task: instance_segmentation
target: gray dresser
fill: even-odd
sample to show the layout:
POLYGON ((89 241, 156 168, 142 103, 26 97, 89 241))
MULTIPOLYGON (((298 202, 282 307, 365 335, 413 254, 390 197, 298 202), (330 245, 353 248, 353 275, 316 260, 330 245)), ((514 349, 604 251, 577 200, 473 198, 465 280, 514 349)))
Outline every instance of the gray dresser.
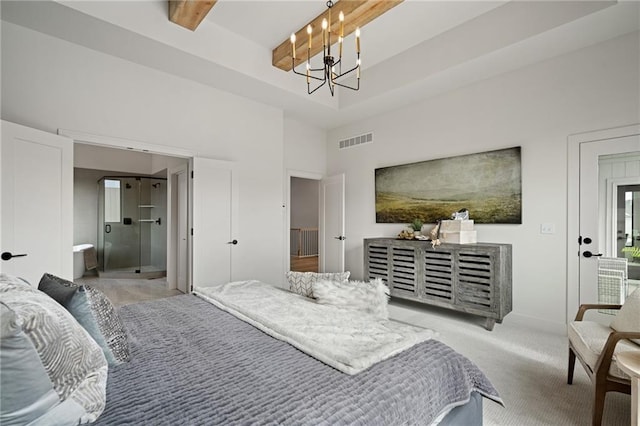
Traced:
POLYGON ((512 249, 510 244, 483 243, 465 244, 455 244, 445 243, 432 249, 431 241, 406 240, 387 238, 372 238, 364 240, 364 267, 366 279, 382 278, 390 288, 391 296, 478 315, 486 318, 485 329, 492 330, 496 322, 501 323, 503 318, 512 310, 512 249))

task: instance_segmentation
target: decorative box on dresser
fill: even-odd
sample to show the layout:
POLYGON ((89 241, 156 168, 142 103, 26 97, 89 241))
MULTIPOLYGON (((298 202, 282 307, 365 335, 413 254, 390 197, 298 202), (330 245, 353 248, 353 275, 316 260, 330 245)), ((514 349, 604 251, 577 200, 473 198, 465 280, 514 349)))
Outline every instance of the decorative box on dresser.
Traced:
POLYGON ((512 249, 510 244, 485 243, 463 244, 444 243, 434 248, 430 241, 406 240, 387 238, 370 238, 364 240, 364 263, 365 275, 367 279, 381 278, 390 289, 391 296, 478 315, 486 318, 485 328, 491 331, 496 322, 501 323, 503 319, 512 309, 512 249))

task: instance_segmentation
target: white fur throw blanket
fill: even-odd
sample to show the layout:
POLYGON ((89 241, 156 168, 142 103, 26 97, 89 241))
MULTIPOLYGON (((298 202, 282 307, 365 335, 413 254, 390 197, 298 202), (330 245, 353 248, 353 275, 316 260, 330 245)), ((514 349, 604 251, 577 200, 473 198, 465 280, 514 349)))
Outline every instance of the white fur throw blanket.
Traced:
POLYGON ((389 296, 389 289, 379 277, 368 282, 362 281, 353 281, 339 282, 324 280, 317 281, 312 284, 313 293, 318 304, 331 305, 347 309, 356 310, 364 314, 372 315, 380 319, 388 319, 388 311, 387 307, 389 296))
POLYGON ((275 338, 285 341, 313 357, 345 373, 353 375, 418 343, 434 337, 436 332, 388 320, 377 319, 371 315, 364 315, 359 311, 328 305, 322 305, 304 297, 258 281, 239 281, 211 287, 198 287, 193 290, 196 295, 256 327, 275 338))

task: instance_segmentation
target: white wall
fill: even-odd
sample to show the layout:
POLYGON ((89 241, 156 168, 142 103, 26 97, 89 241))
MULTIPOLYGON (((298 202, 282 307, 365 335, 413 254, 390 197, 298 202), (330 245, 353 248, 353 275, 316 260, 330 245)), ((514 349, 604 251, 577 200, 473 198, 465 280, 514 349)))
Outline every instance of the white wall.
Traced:
POLYGON ((305 123, 293 117, 285 117, 284 124, 284 164, 286 169, 292 171, 300 171, 322 175, 326 173, 327 157, 327 153, 325 147, 327 132, 324 130, 305 123))
POLYGON ((151 175, 152 156, 151 154, 120 149, 116 149, 77 143, 74 143, 74 167, 86 169, 103 170, 144 175, 151 175))
POLYGON ((346 267, 355 279, 363 276, 363 237, 395 236, 403 225, 375 224, 374 168, 516 146, 522 146, 523 225, 476 225, 479 241, 509 243, 513 245, 513 313, 504 320, 524 318, 553 327, 562 327, 565 321, 567 284, 566 279, 567 257, 566 225, 567 215, 567 136, 574 133, 638 123, 640 115, 639 33, 634 33, 465 87, 393 112, 354 123, 328 132, 328 174, 344 172, 346 176, 346 267), (338 139, 374 131, 374 143, 342 150, 337 149, 338 139), (556 232, 552 235, 540 235, 541 223, 554 223, 556 232))
POLYGON ((166 156, 162 155, 152 154, 151 174, 157 177, 167 177, 167 171, 178 167, 184 165, 186 166, 188 163, 188 159, 166 156))
POLYGON ((87 169, 102 170, 135 174, 148 176, 167 177, 167 169, 175 168, 179 166, 188 164, 188 159, 116 148, 111 148, 102 146, 79 143, 74 143, 74 167, 87 169))
POLYGON ((234 279, 254 278, 276 283, 283 281, 282 256, 285 250, 283 240, 283 115, 281 110, 261 104, 70 43, 2 21, 2 119, 54 133, 60 128, 101 135, 147 142, 155 145, 174 146, 190 151, 198 156, 235 161, 238 165, 240 199, 239 204, 239 244, 234 247, 234 279))

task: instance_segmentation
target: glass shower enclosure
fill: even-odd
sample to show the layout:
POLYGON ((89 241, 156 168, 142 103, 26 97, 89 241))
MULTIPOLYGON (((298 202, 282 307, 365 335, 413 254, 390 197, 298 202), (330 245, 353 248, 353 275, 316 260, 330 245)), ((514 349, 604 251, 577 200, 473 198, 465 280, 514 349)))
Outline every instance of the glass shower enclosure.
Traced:
POLYGON ((139 176, 105 176, 98 181, 98 260, 101 276, 145 278, 166 276, 167 210, 167 180, 162 178, 139 176))

